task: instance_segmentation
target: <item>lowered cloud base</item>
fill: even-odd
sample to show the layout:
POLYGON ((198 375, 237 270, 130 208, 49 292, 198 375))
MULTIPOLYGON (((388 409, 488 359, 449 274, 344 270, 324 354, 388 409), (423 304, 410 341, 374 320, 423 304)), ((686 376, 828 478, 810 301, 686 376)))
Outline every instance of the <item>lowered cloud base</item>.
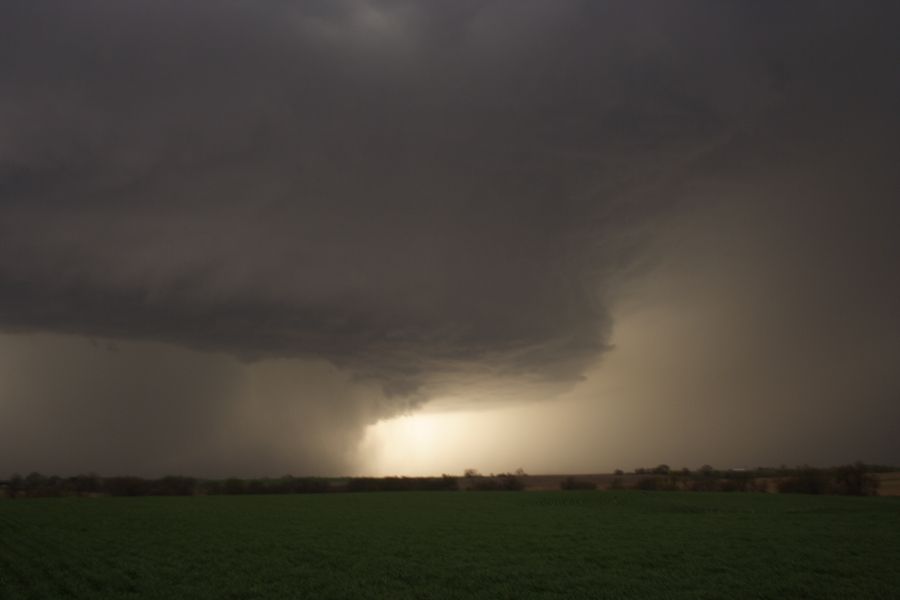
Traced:
POLYGON ((558 435, 541 437, 547 470, 568 470, 570 465, 620 466, 629 455, 702 463, 719 454, 761 461, 898 460, 900 450, 882 424, 896 421, 900 385, 892 370, 900 337, 896 267, 898 89, 891 3, 748 6, 713 3, 486 2, 358 2, 6 2, 0 10, 0 319, 4 375, 0 381, 0 420, 22 435, 0 437, 0 470, 223 474, 356 472, 370 464, 356 449, 368 425, 439 402, 483 414, 484 406, 524 407, 541 418, 513 418, 496 455, 521 447, 551 420, 558 435))

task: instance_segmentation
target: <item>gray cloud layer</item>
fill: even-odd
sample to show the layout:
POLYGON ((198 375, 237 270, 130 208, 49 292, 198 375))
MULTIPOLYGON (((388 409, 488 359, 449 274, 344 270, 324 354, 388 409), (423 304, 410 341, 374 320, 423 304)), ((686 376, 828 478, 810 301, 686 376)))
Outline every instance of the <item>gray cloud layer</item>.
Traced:
MULTIPOLYGON (((893 264, 898 248, 885 224, 895 221, 898 81, 892 72, 900 49, 891 29, 893 4, 796 3, 768 7, 718 3, 484 2, 347 2, 6 2, 0 10, 0 329, 20 333, 49 332, 157 342, 252 360, 284 358, 331 362, 356 380, 380 386, 371 410, 337 397, 334 421, 351 430, 373 415, 388 414, 429 395, 429 387, 479 377, 528 378, 569 386, 608 349, 612 309, 636 278, 652 277, 680 234, 714 231, 752 206, 761 245, 771 229, 809 242, 792 257, 754 255, 753 267, 782 275, 771 293, 747 290, 791 307, 780 319, 758 314, 760 329, 815 340, 832 320, 850 322, 877 305, 876 335, 895 334, 893 264), (791 293, 819 284, 813 305, 794 306, 791 293), (706 225, 678 229, 691 218, 706 225)), ((207 389, 191 410, 214 414, 207 389)))

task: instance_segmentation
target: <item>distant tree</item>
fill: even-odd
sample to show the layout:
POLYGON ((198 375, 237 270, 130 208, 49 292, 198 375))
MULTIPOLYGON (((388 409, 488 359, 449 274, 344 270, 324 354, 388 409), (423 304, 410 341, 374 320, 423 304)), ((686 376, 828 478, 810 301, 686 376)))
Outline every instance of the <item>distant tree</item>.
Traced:
POLYGON ((668 475, 670 472, 670 467, 665 464, 661 464, 654 468, 652 472, 655 474, 664 475, 668 475))
POLYGON ((877 477, 869 472, 865 464, 858 461, 854 464, 841 466, 834 469, 834 492, 839 494, 865 496, 872 495, 877 495, 880 481, 877 477))
POLYGON ((691 491, 700 492, 716 491, 718 488, 718 480, 711 476, 695 477, 687 484, 687 489, 691 491))
POLYGON ((519 491, 524 490, 525 485, 521 478, 509 473, 502 473, 486 477, 480 476, 472 477, 467 489, 475 491, 519 491))
POLYGON ((515 472, 515 476, 518 477, 526 477, 527 475, 524 469, 520 467, 515 472))
POLYGON ((73 492, 78 495, 84 495, 95 494, 101 491, 102 485, 100 477, 93 472, 88 474, 80 474, 70 478, 69 484, 73 492))
POLYGON ((136 477, 128 476, 113 477, 105 478, 103 483, 106 493, 113 496, 142 496, 149 494, 150 486, 146 480, 136 477))
POLYGON ((730 473, 728 477, 719 481, 718 490, 725 492, 747 492, 752 481, 752 477, 745 473, 730 473))
POLYGON ((794 475, 780 480, 777 485, 779 493, 826 494, 829 490, 829 483, 827 474, 820 470, 809 466, 804 466, 797 469, 794 475))
POLYGON ((662 485, 662 480, 658 477, 643 477, 635 483, 635 489, 646 491, 657 491, 661 489, 662 485))
POLYGON ((33 497, 37 496, 39 490, 43 485, 45 478, 39 473, 35 472, 31 472, 23 479, 23 488, 26 496, 33 497))
POLYGON ((763 478, 754 478, 750 480, 747 491, 755 492, 760 493, 768 493, 768 480, 763 478))
POLYGON ((229 478, 225 480, 223 488, 223 493, 231 495, 237 495, 245 493, 245 488, 244 481, 238 478, 229 478))
POLYGON ((472 468, 467 468, 464 472, 464 477, 469 478, 481 477, 481 473, 476 469, 472 468))
POLYGON ((525 489, 525 483, 521 478, 509 473, 502 473, 497 476, 497 481, 498 479, 500 489, 507 491, 521 491, 525 489))
POLYGON ((199 484, 201 492, 201 494, 210 495, 220 495, 225 493, 225 489, 224 482, 220 480, 205 480, 199 484))
POLYGON ((14 499, 18 497, 22 492, 24 488, 24 481, 21 475, 16 473, 11 476, 9 484, 9 498, 14 499))
POLYGON ((639 478, 634 484, 634 489, 645 491, 678 491, 679 487, 677 478, 668 476, 651 475, 639 478))
POLYGON ((266 494, 268 490, 267 480, 259 479, 251 479, 245 482, 244 491, 248 494, 266 494))
POLYGON ((194 494, 197 486, 197 482, 194 478, 181 476, 167 476, 155 482, 153 493, 160 495, 186 496, 194 494))
POLYGON ((613 475, 620 476, 624 475, 624 471, 622 469, 616 468, 613 475))
POLYGON ((560 484, 560 488, 567 491, 584 490, 596 490, 596 483, 592 481, 577 478, 570 476, 564 479, 560 484))
POLYGON ((346 490, 352 492, 413 491, 453 491, 459 489, 457 478, 446 475, 439 477, 387 477, 383 478, 365 477, 352 478, 348 480, 346 490))

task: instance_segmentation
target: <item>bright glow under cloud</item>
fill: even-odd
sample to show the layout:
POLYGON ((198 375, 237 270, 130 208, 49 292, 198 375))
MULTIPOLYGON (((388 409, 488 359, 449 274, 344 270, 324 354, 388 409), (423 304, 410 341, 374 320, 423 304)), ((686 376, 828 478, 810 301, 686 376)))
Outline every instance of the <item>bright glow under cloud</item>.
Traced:
POLYGON ((441 473, 460 474, 467 468, 475 468, 485 472, 494 471, 511 471, 527 465, 521 464, 522 456, 515 457, 518 438, 503 429, 528 421, 529 407, 512 407, 485 411, 423 412, 380 421, 368 428, 360 447, 360 463, 362 472, 373 475, 433 475, 441 473))

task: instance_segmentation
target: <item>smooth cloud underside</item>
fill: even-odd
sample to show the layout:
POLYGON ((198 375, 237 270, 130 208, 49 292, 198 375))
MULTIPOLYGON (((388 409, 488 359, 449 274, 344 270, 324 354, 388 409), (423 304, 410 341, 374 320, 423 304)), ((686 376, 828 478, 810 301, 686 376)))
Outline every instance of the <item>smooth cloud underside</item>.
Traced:
MULTIPOLYGON (((13 0, 0 7, 0 330, 15 333, 49 332, 174 345, 254 362, 275 359, 331 362, 358 384, 379 386, 387 398, 347 401, 332 426, 350 428, 471 380, 518 380, 571 386, 609 349, 613 308, 630 294, 634 280, 653 276, 681 234, 699 236, 746 212, 755 226, 803 232, 812 221, 822 232, 797 236, 815 247, 854 247, 845 254, 809 253, 784 281, 826 257, 840 281, 884 307, 898 294, 894 283, 872 284, 889 276, 895 243, 881 225, 894 209, 898 82, 891 74, 899 50, 889 3, 856 7, 825 3, 762 7, 714 2, 367 2, 42 2, 13 0), (863 261, 871 266, 872 279, 845 278, 863 261), (837 223, 857 224, 849 235, 837 223)), ((859 314, 862 304, 848 297, 845 307, 829 299, 817 324, 837 314, 859 314)), ((789 307, 799 306, 792 282, 771 288, 789 307)), ((896 319, 878 308, 886 332, 896 331, 896 319)), ((783 257, 752 258, 764 270, 783 257)), ((329 397, 347 395, 326 386, 329 397)))

